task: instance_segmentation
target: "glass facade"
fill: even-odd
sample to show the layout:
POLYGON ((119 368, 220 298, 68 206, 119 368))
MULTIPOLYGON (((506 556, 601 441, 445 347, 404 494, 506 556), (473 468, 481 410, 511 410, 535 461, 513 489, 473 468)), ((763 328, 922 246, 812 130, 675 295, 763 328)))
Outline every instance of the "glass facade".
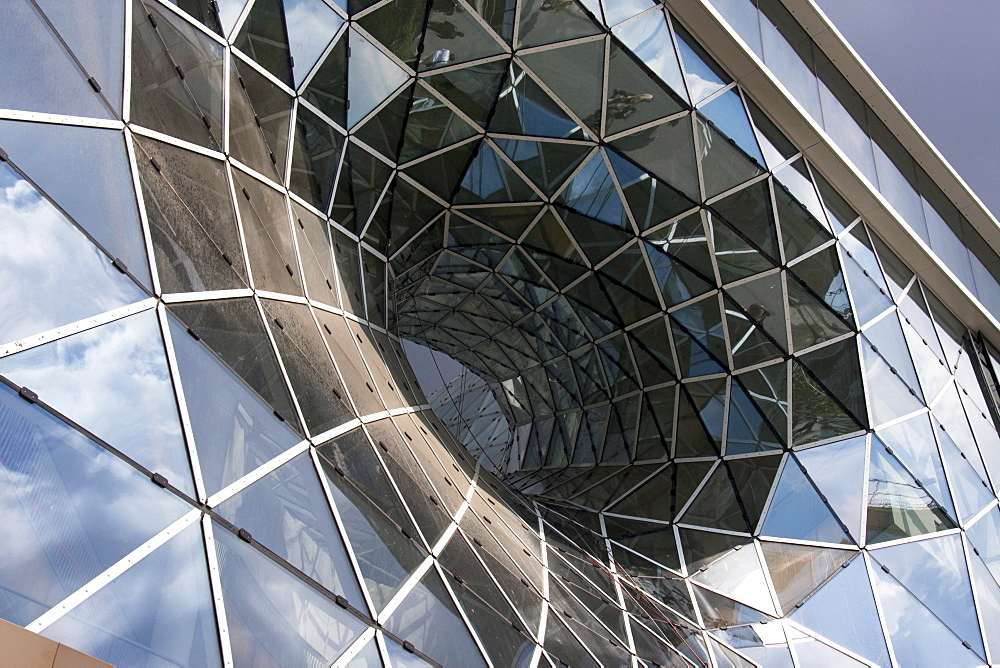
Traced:
MULTIPOLYGON (((0 617, 119 666, 420 666, 981 666, 1000 661, 1000 452, 997 347, 965 326, 876 234, 687 28, 654 0, 133 0, 122 2, 11 0, 0 25, 0 426, 0 617)), ((770 54, 765 60, 795 96, 816 85, 816 69, 770 54)), ((911 225, 919 225, 888 193, 901 164, 860 141, 883 193, 911 225)), ((756 5, 717 2, 728 16, 756 21, 758 49, 790 31, 761 32, 756 5)), ((914 207, 931 235, 932 188, 915 171, 914 207)), ((817 86, 815 102, 831 137, 849 136, 817 86)), ((965 285, 985 300, 975 269, 965 285)))

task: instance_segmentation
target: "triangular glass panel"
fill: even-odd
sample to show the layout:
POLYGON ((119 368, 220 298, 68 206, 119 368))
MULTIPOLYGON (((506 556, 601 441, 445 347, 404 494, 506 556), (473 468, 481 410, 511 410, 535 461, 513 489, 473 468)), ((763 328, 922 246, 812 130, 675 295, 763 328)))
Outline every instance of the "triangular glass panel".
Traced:
POLYGON ((0 121, 0 144, 11 160, 51 199, 114 257, 120 258, 131 273, 149 289, 150 275, 135 199, 133 183, 122 134, 118 131, 47 123, 29 123, 14 121, 0 121))
POLYGON ((343 127, 346 127, 348 90, 347 85, 348 57, 348 40, 345 32, 329 52, 311 79, 303 94, 303 98, 312 103, 330 118, 343 127))
POLYGON ((666 117, 683 110, 681 104, 673 97, 673 93, 660 83, 632 58, 628 51, 611 42, 608 75, 608 96, 605 108, 606 125, 605 135, 615 134, 666 117))
POLYGON ((272 408, 240 380, 238 376, 207 348, 188 334, 178 320, 168 315, 170 331, 193 434, 199 455, 199 462, 207 493, 214 494, 299 442, 300 436, 275 416, 272 408))
POLYGON ((868 386, 878 390, 869 396, 868 401, 873 425, 881 425, 924 408, 924 405, 914 390, 905 383, 895 367, 890 367, 887 361, 862 337, 861 342, 862 354, 868 386))
POLYGON ((353 575, 353 569, 308 452, 303 453, 214 508, 221 516, 235 525, 250 531, 255 540, 336 594, 345 596, 356 608, 365 609, 364 599, 353 575))
MULTIPOLYGON (((709 428, 701 417, 698 405, 705 401, 700 397, 694 397, 685 385, 679 391, 679 404, 675 450, 675 456, 682 457, 717 456, 719 452, 719 440, 721 433, 709 433, 709 428)), ((710 393, 710 402, 706 417, 714 417, 721 420, 718 424, 712 425, 713 430, 720 429, 724 406, 718 391, 719 385, 708 381, 716 386, 717 393, 710 393)))
POLYGON ((31 387, 48 404, 147 469, 163 474, 174 486, 193 497, 195 493, 168 367, 155 311, 151 310, 88 330, 0 359, 0 373, 19 385, 31 387))
POLYGON ((753 544, 749 537, 711 531, 704 531, 691 529, 684 527, 678 527, 677 531, 687 568, 687 573, 692 574, 709 565, 731 551, 737 546, 744 548, 753 544))
POLYGON ((331 231, 327 221, 292 200, 292 214, 301 231, 296 235, 296 241, 303 269, 303 275, 309 297, 322 303, 336 307, 340 305, 337 289, 337 273, 334 268, 331 243, 331 231))
MULTIPOLYGON (((657 179, 612 150, 605 150, 626 201, 640 230, 647 230, 693 207, 695 203, 673 188, 657 179)), ((663 229, 660 234, 675 228, 676 224, 663 229)))
POLYGON ((415 455, 407 446, 390 420, 382 420, 368 425, 371 436, 382 450, 382 461, 405 499, 413 517, 430 545, 434 545, 447 527, 451 518, 450 513, 457 511, 464 500, 462 492, 457 489, 446 471, 437 466, 437 460, 424 461, 421 469, 419 449, 415 455), (429 479, 436 483, 436 489, 428 484, 429 479))
POLYGON ((654 233, 644 240, 644 247, 665 304, 668 308, 702 295, 715 287, 715 277, 706 277, 692 267, 698 267, 710 273, 711 260, 708 254, 708 248, 699 216, 695 215, 654 233))
MULTIPOLYGON (((634 357, 644 385, 648 387, 657 384, 676 379, 676 371, 673 361, 673 355, 665 323, 662 318, 657 318, 630 331, 629 336, 634 357)), ((673 416, 672 399, 665 402, 664 409, 665 413, 659 419, 669 421, 673 416)))
POLYGON ((736 484, 726 462, 722 462, 710 476, 680 520, 684 524, 741 532, 749 532, 752 528, 746 513, 737 493, 736 484))
POLYGON ((830 246, 791 266, 791 270, 794 274, 799 284, 821 298, 849 327, 853 324, 850 301, 848 295, 835 245, 830 246))
POLYGON ((224 47, 172 12, 138 0, 133 0, 132 55, 130 122, 220 151, 223 146, 223 78, 224 47))
MULTIPOLYGON (((338 178, 331 214, 331 218, 356 234, 367 224, 380 200, 387 184, 392 175, 392 170, 387 164, 354 142, 350 142, 345 146, 343 163, 338 178)), ((371 122, 364 127, 370 127, 371 122)))
POLYGON ((480 666, 485 663, 452 599, 435 569, 431 569, 411 591, 388 620, 384 623, 384 627, 398 637, 410 642, 423 653, 444 665, 480 666))
POLYGON ((424 73, 423 80, 480 126, 485 127, 508 71, 508 60, 498 60, 492 62, 475 65, 462 69, 440 73, 424 73))
POLYGON ((764 154, 767 165, 772 170, 796 154, 798 150, 751 99, 747 98, 746 102, 759 144, 764 154))
POLYGON ((324 473, 373 604, 375 614, 381 611, 426 556, 418 545, 419 535, 363 431, 355 430, 318 449, 324 473))
POLYGON ((782 611, 786 614, 791 613, 799 603, 836 574, 846 562, 859 553, 848 550, 828 549, 795 544, 761 541, 760 546, 782 611))
MULTIPOLYGON (((630 229, 624 230, 567 209, 559 208, 558 213, 565 222, 566 227, 592 264, 598 264, 607 258, 635 237, 630 229)), ((620 206, 620 201, 610 206, 620 206)), ((608 196, 618 196, 612 193, 608 196)))
POLYGON ((203 301, 171 305, 170 310, 191 330, 276 411, 295 428, 299 428, 295 412, 275 355, 273 351, 253 300, 248 298, 220 301, 203 301))
POLYGON ((834 190, 832 186, 817 170, 813 169, 813 177, 820 195, 823 201, 825 212, 835 234, 839 234, 859 217, 858 215, 844 199, 834 190))
POLYGON ((657 6, 654 0, 634 0, 630 2, 621 4, 612 2, 608 0, 604 0, 603 4, 604 8, 604 14, 607 25, 614 26, 629 19, 634 17, 640 13, 657 6))
MULTIPOLYGON (((853 314, 858 324, 862 326, 892 307, 893 303, 886 290, 881 274, 876 274, 877 278, 873 278, 871 274, 856 261, 858 255, 847 250, 846 255, 843 259, 844 263, 845 276, 852 295, 860 296, 855 298, 855 310, 853 314)), ((843 242, 845 250, 848 245, 843 242)))
POLYGON ((732 88, 699 109, 700 113, 725 137, 732 140, 741 150, 763 169, 764 159, 759 147, 747 112, 744 106, 738 89, 732 88))
MULTIPOLYGON (((708 216, 708 229, 713 241, 714 255, 714 265, 718 268, 719 278, 724 285, 739 280, 773 269, 778 264, 777 260, 768 257, 743 234, 709 211, 708 216)), ((707 266, 703 271, 709 271, 707 266)))
POLYGON ((675 350, 679 366, 678 373, 681 377, 699 376, 723 371, 728 367, 725 334, 717 294, 711 294, 705 298, 672 312, 670 318, 675 350))
POLYGON ((452 588, 491 658, 497 665, 516 665, 520 657, 529 656, 534 645, 529 639, 519 617, 461 535, 456 535, 447 545, 439 557, 441 565, 453 579, 452 588))
POLYGON ((706 626, 710 628, 746 625, 770 621, 767 614, 747 605, 700 586, 692 583, 694 598, 698 603, 706 626))
POLYGON ((555 5, 545 0, 525 0, 521 6, 516 49, 566 41, 598 34, 601 30, 587 13, 575 2, 565 2, 555 5))
POLYGON ((895 456, 924 487, 933 498, 939 501, 951 518, 956 517, 940 457, 935 444, 934 435, 929 417, 925 414, 880 430, 876 433, 884 444, 892 449, 895 456))
POLYGON ((801 445, 857 431, 867 425, 861 377, 854 340, 849 339, 810 353, 794 361, 792 368, 792 439, 794 445, 801 445))
POLYGON ((783 363, 766 366, 734 376, 734 384, 739 384, 747 396, 754 404, 759 412, 767 421, 769 426, 781 440, 787 443, 787 426, 788 414, 787 389, 787 366, 783 363))
MULTIPOLYGON (((88 83, 83 72, 46 23, 46 18, 39 13, 34 3, 18 2, 5 7, 4 21, 0 27, 0 57, 7 71, 0 85, 0 94, 7 108, 38 112, 110 119, 114 116, 101 97, 88 83), (39 84, 36 74, 41 71, 47 72, 44 86, 39 84)), ((115 11, 108 8, 108 30, 121 21, 121 8, 115 11)), ((111 38, 106 43, 110 49, 116 42, 121 48, 121 38, 111 38)), ((115 90, 115 81, 100 82, 109 87, 109 92, 115 90)), ((76 39, 69 39, 72 44, 76 47, 76 39)), ((67 25, 57 19, 59 26, 67 25)))
POLYGON ((543 645, 552 657, 557 657, 559 661, 570 662, 566 665, 601 665, 579 640, 576 636, 571 633, 562 616, 553 612, 549 617, 549 623, 546 627, 543 645))
POLYGON ((221 24, 221 35, 224 37, 230 36, 236 25, 237 21, 246 5, 248 0, 217 0, 217 4, 218 8, 217 13, 218 19, 221 24))
POLYGON ((958 512, 958 517, 965 523, 995 498, 989 488, 969 459, 967 455, 963 454, 947 432, 943 430, 937 421, 933 420, 933 424, 939 427, 935 432, 937 434, 944 462, 947 467, 950 486, 958 512))
POLYGON ((784 444, 776 429, 762 413, 738 381, 734 380, 731 385, 726 430, 726 454, 728 455, 780 449, 784 444))
POLYGON ((660 310, 652 277, 640 245, 636 243, 628 246, 598 270, 604 277, 606 284, 618 286, 626 290, 616 290, 622 297, 615 300, 615 305, 623 321, 627 323, 635 322, 660 310))
POLYGON ((103 6, 99 0, 87 0, 83 2, 65 3, 58 0, 40 0, 37 4, 87 72, 95 78, 101 88, 101 92, 120 115, 122 98, 124 34, 125 8, 121 2, 111 7, 103 6), (101 21, 91 20, 100 11, 101 21))
POLYGON ((520 59, 557 98, 579 119, 596 133, 600 131, 602 110, 602 83, 604 71, 605 41, 602 39, 521 55, 520 59), (571 61, 578 70, 578 76, 566 77, 565 65, 571 61))
POLYGON ((137 165, 162 293, 193 292, 247 287, 248 280, 224 163, 171 145, 135 135, 137 165))
POLYGON ((871 551, 871 555, 879 565, 889 569, 889 574, 910 593, 914 596, 963 640, 969 642, 980 657, 985 657, 985 651, 973 600, 973 594, 962 539, 958 534, 911 542, 871 551))
MULTIPOLYGON (((978 556, 970 556, 972 577, 977 594, 979 615, 984 629, 1000 628, 1000 587, 983 562, 978 556)), ((1000 650, 1000 639, 994 634, 986 633, 985 640, 992 657, 997 655, 1000 650)))
POLYGON ((907 341, 903 332, 897 315, 893 312, 866 329, 863 336, 870 342, 873 349, 892 369, 893 375, 898 375, 908 388, 912 389, 919 399, 924 399, 908 349, 907 341))
POLYGON ((232 57, 230 76, 230 111, 229 126, 231 155, 250 167, 274 180, 283 181, 288 144, 289 125, 292 108, 292 98, 269 79, 236 57, 232 57))
MULTIPOLYGON (((358 25, 374 38, 375 42, 381 45, 412 69, 417 69, 418 65, 417 59, 421 54, 420 46, 423 39, 421 27, 428 12, 428 5, 421 3, 415 4, 408 2, 396 0, 379 5, 376 9, 357 20, 358 25)), ((352 81, 358 81, 373 76, 374 72, 369 72, 356 79, 351 73, 352 81)), ((365 0, 366 4, 375 5, 380 3, 365 0)), ((355 43, 352 38, 352 60, 355 43)), ((430 58, 430 53, 425 58, 430 58)))
POLYGON ((794 198, 785 186, 778 181, 773 180, 776 206, 781 229, 781 235, 786 261, 790 262, 816 248, 832 238, 827 230, 804 205, 794 198))
POLYGON ((0 587, 4 592, 3 619, 20 626, 26 626, 192 509, 176 496, 157 487, 146 477, 95 442, 42 409, 23 400, 18 393, 4 385, 0 387, 0 463, 0 478, 3 484, 2 508, 6 533, 19 538, 0 546, 0 587), (101 503, 93 501, 99 491, 101 503))
POLYGON ((680 25, 674 24, 674 29, 677 40, 678 49, 685 73, 685 78, 692 103, 697 104, 728 84, 731 80, 725 72, 704 50, 697 41, 680 25))
POLYGON ((554 195, 569 174, 573 172, 587 156, 593 147, 587 144, 547 142, 497 138, 494 142, 548 197, 554 195))
MULTIPOLYGON (((975 648, 978 638, 963 639, 958 636, 941 621, 922 601, 901 585, 891 572, 887 573, 878 568, 872 568, 880 599, 892 602, 882 607, 887 633, 892 643, 895 657, 900 665, 924 665, 945 664, 958 667, 983 666, 983 659, 970 648, 962 646, 964 642, 975 648)), ((941 573, 934 573, 935 583, 941 577, 941 573)))
POLYGON ((776 189, 786 189, 788 194, 811 214, 815 221, 826 227, 825 211, 819 199, 809 171, 807 161, 803 158, 794 160, 791 164, 781 168, 775 173, 776 189))
POLYGON ((810 630, 881 666, 891 665, 864 559, 861 555, 850 561, 838 574, 790 615, 790 619, 810 630))
POLYGON ((731 551, 713 563, 708 568, 693 575, 693 579, 738 602, 764 612, 771 616, 778 616, 778 612, 772 599, 764 570, 754 546, 750 545, 745 548, 731 551))
POLYGON ((700 115, 696 115, 699 142, 700 146, 699 155, 704 186, 705 198, 712 198, 764 173, 763 168, 746 156, 731 139, 724 136, 711 124, 704 121, 700 115))
POLYGON ((331 7, 321 0, 290 0, 285 8, 284 17, 285 29, 289 37, 289 56, 291 60, 294 87, 299 87, 325 50, 331 39, 343 24, 344 20, 331 7))
POLYGON ((782 357, 787 349, 787 338, 781 279, 780 273, 773 273, 762 278, 740 284, 726 289, 725 310, 731 350, 735 367, 740 368, 782 357))
MULTIPOLYGON (((846 318, 836 312, 802 281, 792 274, 791 269, 787 275, 786 286, 788 296, 789 316, 792 326, 792 351, 805 349, 843 335, 851 331, 849 305, 845 312, 846 318)), ((828 289, 846 298, 846 289, 842 281, 842 276, 838 273, 828 289)), ((830 277, 819 260, 816 268, 808 270, 817 281, 830 277)), ((793 267, 794 271, 804 272, 813 256, 793 267)))
MULTIPOLYGON (((368 82, 364 87, 355 86, 350 89, 350 101, 347 112, 348 126, 352 128, 385 100, 408 79, 407 73, 356 31, 352 30, 349 34, 350 57, 348 63, 348 79, 357 81, 362 80, 368 82)), ((397 2, 391 6, 404 4, 397 2)))
POLYGON ((474 16, 458 6, 451 0, 433 0, 427 18, 421 42, 422 53, 427 55, 422 59, 419 69, 423 71, 445 66, 473 61, 505 53, 506 49, 474 16))
POLYGON ((867 542, 871 544, 950 529, 956 526, 938 502, 931 497, 915 479, 886 448, 876 436, 872 438, 867 499, 867 542))
POLYGON ((293 72, 293 63, 286 24, 287 17, 282 0, 256 0, 240 31, 233 41, 233 45, 250 57, 289 87, 294 87, 293 72))
POLYGON ((488 127, 490 132, 560 138, 588 139, 586 135, 575 121, 569 118, 561 107, 525 72, 514 63, 510 67, 510 77, 506 85, 500 93, 488 127))
POLYGON ((643 14, 634 20, 622 25, 615 26, 612 33, 625 44, 629 49, 634 54, 680 97, 687 103, 689 99, 678 59, 673 46, 673 42, 664 12, 652 11, 643 14))
POLYGON ((363 621, 339 607, 325 595, 296 577, 236 535, 216 524, 213 528, 220 569, 221 591, 225 601, 225 610, 234 662, 241 665, 252 665, 264 659, 277 665, 322 665, 334 662, 368 627, 363 621))
POLYGON ((790 457, 786 462, 778 483, 765 520, 761 529, 761 535, 772 537, 821 542, 850 544, 852 541, 845 531, 841 522, 832 512, 825 499, 806 476, 794 457, 790 457))
MULTIPOLYGON (((765 179, 712 203, 712 208, 716 225, 720 224, 718 216, 734 230, 744 244, 764 254, 771 262, 776 264, 779 257, 777 235, 768 184, 765 179)), ((741 266, 746 264, 737 260, 741 266)), ((746 265, 748 269, 754 265, 746 265)))
POLYGON ((539 199, 538 195, 528 184, 489 143, 483 142, 476 157, 470 164, 454 201, 459 204, 515 202, 539 199))
POLYGON ((692 126, 692 117, 689 115, 645 129, 611 141, 610 146, 676 189, 692 200, 697 201, 701 200, 692 126))
POLYGON ((103 253, 8 163, 0 164, 0 282, 4 287, 0 294, 0 341, 10 342, 141 300, 148 296, 135 283, 113 266, 111 258, 103 253))
POLYGON ((255 288, 290 294, 303 295, 295 253, 295 246, 284 193, 234 169, 233 181, 237 193, 236 197, 255 288))
MULTIPOLYGON (((394 160, 398 154, 403 131, 409 109, 409 104, 413 88, 406 85, 395 94, 396 95, 362 124, 354 127, 352 137, 366 144, 365 150, 369 147, 373 148, 375 152, 394 160)), ((341 196, 338 192, 335 202, 341 203, 341 196)), ((361 148, 354 142, 350 142, 352 147, 361 148)))
POLYGON ((577 250, 570 237, 557 219, 550 211, 546 210, 523 240, 524 246, 530 246, 549 254, 554 255, 568 262, 579 265, 583 268, 587 267, 587 262, 577 250))
POLYGON ((399 157, 399 162, 406 162, 449 146, 477 133, 478 128, 470 125, 456 114, 452 109, 431 93, 429 87, 421 83, 414 89, 399 157))
MULTIPOLYGON (((347 394, 308 305, 262 299, 262 305, 270 326, 272 336, 309 431, 315 436, 344 423, 354 417, 354 412, 346 398, 347 394)), ((377 412, 385 407, 376 398, 368 404, 377 412)), ((358 387, 351 396, 356 396, 366 391, 374 396, 370 388, 358 387)), ((368 407, 359 400, 357 405, 368 407)))
POLYGON ((222 661, 212 595, 200 528, 196 525, 187 528, 106 585, 43 631, 43 635, 113 665, 147 665, 165 662, 177 665, 221 665, 222 661))
POLYGON ((810 478, 835 514, 848 528, 849 533, 853 536, 860 536, 867 453, 865 436, 861 435, 846 440, 796 452, 796 457, 810 478))
POLYGON ((732 459, 727 462, 731 478, 736 488, 742 507, 745 511, 750 523, 751 527, 757 526, 775 479, 781 460, 781 456, 768 454, 762 456, 732 459))
POLYGON ((317 115, 300 105, 297 113, 293 136, 294 143, 291 168, 289 178, 289 185, 292 190, 320 210, 325 211, 329 205, 340 159, 341 148, 346 140, 340 132, 317 115))
POLYGON ((469 141, 435 156, 407 166, 403 172, 444 200, 450 200, 453 193, 463 177, 470 162, 479 146, 479 141, 469 141))

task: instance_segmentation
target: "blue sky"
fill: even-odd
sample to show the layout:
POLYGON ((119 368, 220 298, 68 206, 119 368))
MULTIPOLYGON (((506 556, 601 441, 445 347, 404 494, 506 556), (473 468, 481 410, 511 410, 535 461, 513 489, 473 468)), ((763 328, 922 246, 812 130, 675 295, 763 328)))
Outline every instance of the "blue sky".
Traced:
POLYGON ((1000 216, 1000 130, 1000 67, 1000 0, 815 0, 897 100, 956 170, 995 215, 1000 216))

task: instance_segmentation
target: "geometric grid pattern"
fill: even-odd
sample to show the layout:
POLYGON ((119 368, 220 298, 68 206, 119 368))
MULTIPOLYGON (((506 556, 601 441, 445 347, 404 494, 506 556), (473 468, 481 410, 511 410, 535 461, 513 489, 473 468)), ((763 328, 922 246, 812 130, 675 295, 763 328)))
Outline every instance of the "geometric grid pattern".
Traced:
POLYGON ((4 477, 0 616, 118 665, 918 665, 978 665, 999 659, 1000 579, 996 349, 965 328, 872 231, 693 37, 656 3, 285 0, 98 3, 16 0, 0 28, 0 59, 11 73, 0 87, 0 405, 0 469, 4 477), (438 408, 458 430, 454 439, 422 395, 399 337, 447 354, 470 370, 438 408), (485 416, 489 429, 460 429, 485 416))

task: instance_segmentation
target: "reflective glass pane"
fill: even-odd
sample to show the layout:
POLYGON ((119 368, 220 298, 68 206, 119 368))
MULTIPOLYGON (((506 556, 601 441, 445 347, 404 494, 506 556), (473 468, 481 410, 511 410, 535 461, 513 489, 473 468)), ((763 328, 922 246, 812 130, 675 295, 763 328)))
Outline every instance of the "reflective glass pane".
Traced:
POLYGON ((355 608, 364 609, 364 600, 353 574, 353 570, 310 457, 307 452, 280 467, 235 496, 216 506, 216 510, 235 525, 251 532, 253 538, 335 593, 345 596, 355 608))
POLYGON ((222 590, 234 661, 241 665, 283 666, 331 664, 367 628, 365 624, 229 531, 214 524, 215 545, 220 565, 222 590))
POLYGON ((138 301, 146 296, 133 282, 113 267, 109 258, 101 252, 47 200, 7 164, 0 164, 0 283, 5 286, 0 295, 0 340, 9 342, 138 301))
POLYGON ((156 4, 133 0, 131 111, 130 121, 217 150, 222 150, 223 114, 223 47, 171 12, 159 8, 156 4))
POLYGON ((7 540, 0 570, 0 587, 4 594, 0 617, 23 627, 180 517, 190 507, 93 442, 4 386, 0 388, 0 476, 4 476, 0 496, 7 540))
POLYGON ((155 311, 151 310, 0 359, 0 373, 17 383, 32 388, 48 404, 148 469, 163 475, 175 486, 191 496, 195 494, 171 380, 155 311))
POLYGON ((216 626, 214 608, 200 526, 193 524, 94 594, 43 632, 45 636, 117 666, 222 666, 222 660, 216 626))
POLYGON ((190 337, 183 326, 170 316, 170 331, 197 449, 203 478, 208 494, 215 493, 298 442, 301 437, 273 415, 273 409, 243 383, 223 362, 204 346, 190 337))
POLYGON ((120 131, 52 124, 0 121, 0 144, 17 166, 49 197, 113 256, 121 259, 131 272, 146 286, 150 286, 149 268, 136 205, 135 193, 123 136, 120 131))

